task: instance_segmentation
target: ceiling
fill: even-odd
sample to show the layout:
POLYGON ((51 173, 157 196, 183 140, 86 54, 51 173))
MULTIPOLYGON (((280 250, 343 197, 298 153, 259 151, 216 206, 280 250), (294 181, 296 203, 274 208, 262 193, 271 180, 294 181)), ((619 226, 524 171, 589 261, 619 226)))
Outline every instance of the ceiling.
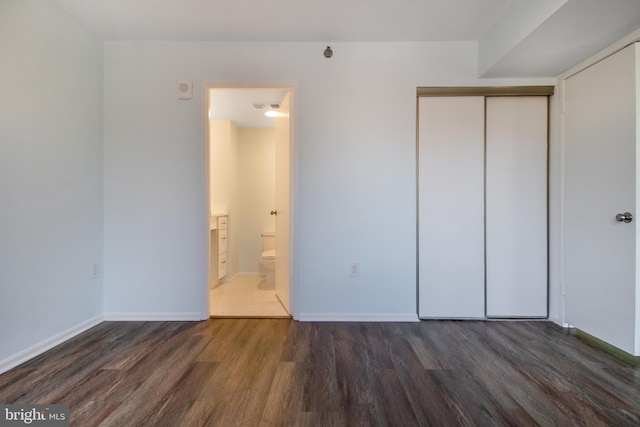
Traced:
POLYGON ((274 125, 274 119, 266 116, 264 113, 269 110, 278 110, 269 107, 269 105, 275 103, 279 104, 283 101, 288 91, 284 89, 225 89, 212 89, 210 93, 210 108, 209 117, 212 119, 223 119, 232 120, 238 127, 247 128, 272 128, 274 125), (268 104, 263 108, 255 108, 253 104, 268 104))
MULTIPOLYGON (((105 40, 237 41, 306 42, 330 43, 351 42, 398 42, 469 41, 478 43, 478 78, 555 77, 609 45, 640 28, 640 0, 232 0, 53 0, 89 29, 105 40)), ((219 94, 235 99, 244 106, 251 105, 245 97, 266 96, 264 92, 251 95, 247 93, 219 94)), ((242 117, 236 115, 235 122, 245 125, 256 112, 248 109, 242 117)), ((261 117, 252 126, 272 126, 261 117)))
POLYGON ((105 40, 239 41, 308 42, 332 43, 347 42, 478 41, 479 77, 553 77, 617 40, 640 28, 640 0, 244 0, 53 0, 87 27, 105 40))
POLYGON ((447 41, 476 40, 487 30, 512 0, 245 0, 112 0, 104 1, 72 0, 56 0, 57 3, 103 38, 110 40, 177 40, 329 42, 412 41, 447 41))

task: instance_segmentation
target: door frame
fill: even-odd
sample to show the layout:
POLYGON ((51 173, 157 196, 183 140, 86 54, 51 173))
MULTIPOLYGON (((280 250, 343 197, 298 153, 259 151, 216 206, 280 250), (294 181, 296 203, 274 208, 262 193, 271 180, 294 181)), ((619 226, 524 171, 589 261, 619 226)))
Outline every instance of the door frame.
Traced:
POLYGON ((210 318, 210 292, 211 258, 210 199, 210 156, 209 143, 210 139, 209 112, 211 90, 220 89, 242 89, 251 90, 278 89, 287 90, 290 101, 289 124, 290 128, 289 137, 289 192, 288 203, 289 219, 288 223, 289 235, 289 285, 290 313, 293 319, 297 320, 299 316, 298 266, 297 235, 297 162, 295 111, 296 105, 295 98, 296 90, 295 85, 270 84, 240 85, 207 82, 203 86, 204 93, 202 111, 203 134, 204 182, 205 193, 203 199, 205 200, 204 213, 205 218, 203 226, 206 230, 205 247, 203 251, 206 255, 206 263, 205 280, 203 284, 203 303, 201 319, 206 320, 210 318))
MULTIPOLYGON (((420 148, 419 129, 420 97, 470 97, 474 96, 486 98, 505 96, 510 97, 547 96, 547 221, 547 319, 550 315, 550 300, 551 296, 550 275, 550 246, 551 242, 550 229, 550 170, 550 154, 551 150, 550 137, 551 124, 550 120, 551 100, 555 91, 555 86, 549 85, 539 85, 534 86, 453 86, 431 87, 416 87, 416 140, 415 144, 416 154, 416 312, 419 318, 420 309, 419 305, 420 299, 420 214, 419 210, 420 202, 420 175, 419 152, 420 148)), ((486 305, 486 263, 485 266, 485 319, 487 318, 486 305)), ((485 240, 486 238, 486 221, 485 223, 485 240)))

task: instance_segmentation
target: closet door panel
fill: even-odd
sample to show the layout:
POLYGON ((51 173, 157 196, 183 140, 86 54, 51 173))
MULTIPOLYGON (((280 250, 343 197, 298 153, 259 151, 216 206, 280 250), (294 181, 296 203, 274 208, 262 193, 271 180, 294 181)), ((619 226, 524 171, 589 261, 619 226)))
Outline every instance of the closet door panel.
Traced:
POLYGON ((547 132, 547 97, 488 97, 487 101, 486 154, 486 279, 487 317, 547 317, 547 132))
POLYGON ((484 97, 425 97, 419 99, 418 181, 419 239, 419 318, 484 318, 484 97))

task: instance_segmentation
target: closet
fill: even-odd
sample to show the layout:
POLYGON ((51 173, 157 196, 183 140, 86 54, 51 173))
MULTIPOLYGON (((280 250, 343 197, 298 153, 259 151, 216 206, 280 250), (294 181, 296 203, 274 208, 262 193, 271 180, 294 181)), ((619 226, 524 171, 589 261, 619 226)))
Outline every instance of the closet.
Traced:
POLYGON ((548 314, 547 291, 547 190, 548 96, 552 94, 553 87, 519 88, 419 88, 418 95, 418 303, 419 318, 546 318, 548 314))

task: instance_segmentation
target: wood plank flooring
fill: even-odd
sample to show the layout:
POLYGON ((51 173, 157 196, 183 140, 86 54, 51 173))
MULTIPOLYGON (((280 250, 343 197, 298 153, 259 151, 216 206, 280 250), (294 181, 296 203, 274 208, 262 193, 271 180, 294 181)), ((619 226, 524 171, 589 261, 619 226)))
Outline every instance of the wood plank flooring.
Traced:
POLYGON ((0 403, 69 403, 73 426, 475 426, 640 426, 640 368, 633 368, 588 345, 549 322, 424 321, 419 323, 301 323, 286 319, 213 319, 202 322, 106 322, 0 376, 0 403))

